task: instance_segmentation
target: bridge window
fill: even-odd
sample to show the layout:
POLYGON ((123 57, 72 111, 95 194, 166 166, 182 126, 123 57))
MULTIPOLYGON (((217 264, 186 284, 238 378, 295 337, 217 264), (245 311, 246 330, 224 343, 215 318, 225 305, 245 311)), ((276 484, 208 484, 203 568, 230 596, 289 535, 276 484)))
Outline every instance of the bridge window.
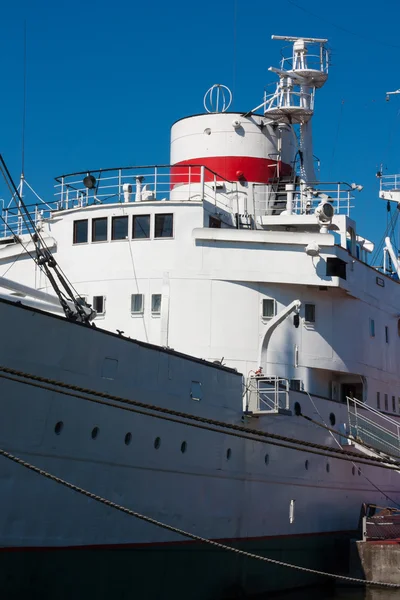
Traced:
POLYGON ((161 294, 152 294, 151 299, 151 313, 154 314, 160 314, 161 310, 161 294))
POLYGON ((128 238, 128 216, 121 216, 117 217, 112 217, 112 240, 123 240, 128 238))
POLYGON ((133 215, 132 238, 134 239, 145 239, 150 238, 150 215, 133 215))
POLYGON ((385 411, 388 411, 388 394, 385 394, 384 397, 384 403, 385 411))
POLYGON ((85 243, 89 242, 88 241, 88 220, 86 219, 84 220, 78 220, 74 221, 73 226, 73 244, 85 243))
POLYGON ((108 237, 108 222, 107 218, 97 218, 92 220, 92 242, 107 241, 108 237))
POLYGON ((379 409, 381 408, 380 397, 380 392, 377 392, 377 408, 379 409))
POLYGON ((169 238, 173 236, 173 214, 155 214, 155 224, 154 237, 157 238, 165 237, 169 237, 169 238))
POLYGON ((93 309, 97 312, 97 316, 106 314, 105 313, 105 296, 94 296, 93 299, 93 309))
POLYGON ((389 330, 388 326, 385 326, 385 340, 388 345, 389 342, 389 330))
POLYGON ((314 323, 315 321, 315 304, 305 304, 305 322, 310 323, 314 323))
POLYGON ((132 294, 131 297, 131 313, 134 314, 142 314, 144 311, 144 295, 142 294, 132 294))
POLYGON ((268 319, 274 317, 276 314, 276 302, 274 299, 268 298, 262 300, 262 316, 264 319, 268 319))
POLYGON ((395 412, 396 412, 396 401, 395 396, 392 396, 392 411, 395 412))

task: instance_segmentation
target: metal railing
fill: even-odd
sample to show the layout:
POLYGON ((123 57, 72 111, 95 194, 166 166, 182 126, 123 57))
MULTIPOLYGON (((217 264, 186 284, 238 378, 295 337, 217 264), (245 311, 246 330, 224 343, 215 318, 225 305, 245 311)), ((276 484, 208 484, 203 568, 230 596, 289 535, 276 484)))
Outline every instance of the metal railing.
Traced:
POLYGON ((350 433, 355 440, 359 440, 379 451, 396 457, 400 457, 400 423, 371 407, 356 399, 347 397, 349 428, 350 433))
POLYGON ((60 176, 56 178, 56 202, 59 210, 86 206, 93 204, 102 204, 149 201, 154 200, 182 202, 194 201, 199 202, 206 200, 230 212, 237 212, 238 192, 238 183, 227 180, 222 176, 201 165, 166 165, 127 167, 92 171, 60 176))
MULTIPOLYGON (((28 211, 37 228, 52 212, 101 204, 113 204, 137 201, 142 201, 208 202, 219 208, 222 213, 239 214, 239 202, 246 203, 243 193, 238 191, 238 183, 231 181, 201 165, 151 166, 125 167, 68 174, 56 178, 55 193, 55 200, 48 203, 43 200, 30 188, 37 201, 27 205, 28 211)), ((18 200, 15 194, 7 204, 0 199, 0 239, 28 233, 30 229, 26 215, 18 205, 18 200)))
POLYGON ((389 175, 384 175, 380 176, 380 191, 400 191, 400 174, 393 174, 389 175))
MULTIPOLYGON (((292 213, 297 215, 312 214, 321 202, 329 202, 333 207, 336 214, 350 216, 350 210, 355 207, 352 203, 354 200, 353 191, 349 184, 341 182, 308 182, 307 185, 301 184, 296 184, 293 192, 292 213)), ((283 211, 287 209, 283 204, 286 200, 286 193, 285 189, 269 188, 261 184, 254 184, 254 191, 256 214, 272 214, 272 211, 276 210, 278 202, 283 211)))
POLYGON ((251 376, 248 381, 249 405, 256 407, 257 412, 270 413, 277 413, 283 410, 289 410, 289 396, 290 382, 288 379, 276 377, 265 377, 251 376))

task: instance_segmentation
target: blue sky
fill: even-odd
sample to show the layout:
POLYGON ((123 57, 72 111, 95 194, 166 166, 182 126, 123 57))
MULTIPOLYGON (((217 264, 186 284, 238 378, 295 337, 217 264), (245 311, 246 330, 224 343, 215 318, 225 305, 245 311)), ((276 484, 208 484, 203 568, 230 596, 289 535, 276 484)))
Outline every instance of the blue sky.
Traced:
POLYGON ((377 168, 382 161, 388 173, 400 172, 400 95, 385 102, 385 92, 400 87, 400 37, 398 33, 400 6, 395 0, 382 0, 378 5, 359 1, 281 0, 277 2, 234 0, 204 0, 201 4, 172 0, 168 2, 143 2, 59 0, 55 2, 16 0, 3 5, 0 23, 1 77, 0 150, 16 180, 20 174, 23 94, 23 33, 25 20, 27 31, 27 110, 25 156, 26 178, 41 196, 50 199, 53 192, 53 177, 62 173, 129 164, 169 163, 169 127, 176 119, 202 111, 203 94, 214 83, 224 83, 234 90, 234 110, 247 111, 261 102, 264 86, 274 80, 267 68, 279 64, 280 42, 271 41, 271 34, 328 37, 332 51, 332 64, 328 84, 318 93, 314 121, 314 152, 322 161, 321 178, 362 183, 365 191, 357 195, 356 216, 360 233, 378 242, 386 225, 386 208, 378 198, 377 168))

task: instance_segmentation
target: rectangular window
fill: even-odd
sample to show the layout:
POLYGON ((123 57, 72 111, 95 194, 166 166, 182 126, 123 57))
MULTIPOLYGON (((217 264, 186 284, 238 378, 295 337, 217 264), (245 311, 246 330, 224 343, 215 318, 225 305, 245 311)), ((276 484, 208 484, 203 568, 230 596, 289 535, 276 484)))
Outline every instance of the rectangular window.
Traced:
POLYGON ((314 323, 315 321, 315 304, 305 304, 305 322, 310 323, 314 323))
POLYGON ((371 337, 375 337, 375 323, 374 319, 370 319, 370 335, 371 337))
POLYGON ((392 411, 395 412, 396 412, 396 401, 395 396, 392 396, 392 411))
POLYGON ((295 391, 301 391, 301 380, 299 379, 291 379, 289 383, 289 386, 290 390, 295 391))
POLYGON ((386 343, 389 343, 389 330, 388 326, 385 326, 385 339, 386 343))
POLYGON ((169 238, 173 236, 173 214, 155 214, 155 229, 154 238, 166 237, 170 237, 169 238))
POLYGON ((385 394, 384 397, 384 403, 385 411, 388 411, 388 394, 385 394))
POLYGON ((105 296, 94 296, 93 299, 93 309, 96 311, 97 315, 104 315, 105 313, 105 296))
POLYGON ((160 314, 161 310, 161 294, 152 294, 151 299, 151 313, 154 314, 160 314))
POLYGON ((140 314, 144 312, 144 295, 142 294, 132 294, 131 297, 131 313, 134 314, 140 314))
POLYGON ((145 239, 150 238, 150 215, 133 215, 132 236, 133 239, 145 239))
POLYGON ((221 221, 220 219, 213 216, 209 216, 209 227, 212 228, 221 228, 221 221))
POLYGON ((92 242, 107 241, 108 236, 107 233, 107 218, 97 218, 92 220, 92 242))
POLYGON ((85 243, 89 242, 88 241, 88 220, 86 219, 84 220, 78 220, 74 221, 73 226, 73 244, 85 243))
POLYGON ((326 276, 336 276, 342 278, 346 280, 346 262, 338 258, 327 258, 326 269, 326 276))
POLYGON ((269 299, 263 299, 262 302, 262 317, 265 318, 271 318, 275 316, 276 314, 276 301, 273 299, 267 298, 269 299))
POLYGON ((128 238, 128 216, 121 216, 117 217, 112 217, 112 240, 123 240, 128 238))
POLYGON ((191 384, 191 390, 190 395, 192 399, 197 401, 201 401, 202 397, 202 395, 201 382, 196 381, 192 381, 191 384))
POLYGON ((380 399, 380 392, 377 392, 377 409, 380 409, 381 408, 380 399))

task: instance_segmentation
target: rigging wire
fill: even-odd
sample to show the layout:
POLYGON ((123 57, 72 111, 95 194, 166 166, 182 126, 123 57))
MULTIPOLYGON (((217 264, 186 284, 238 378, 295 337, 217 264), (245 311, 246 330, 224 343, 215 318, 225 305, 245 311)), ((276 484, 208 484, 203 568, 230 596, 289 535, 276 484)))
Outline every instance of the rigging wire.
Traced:
POLYGON ((84 323, 90 323, 90 315, 76 298, 80 297, 77 291, 57 263, 54 257, 47 246, 41 233, 37 228, 30 213, 27 209, 25 204, 1 154, 0 155, 0 171, 12 196, 15 195, 18 199, 20 208, 22 208, 21 217, 36 248, 36 257, 33 262, 42 265, 46 275, 50 282, 57 296, 67 318, 71 318, 77 315, 84 323), (58 283, 50 270, 51 267, 65 291, 60 290, 58 283), (72 302, 75 307, 76 312, 75 315, 68 304, 68 300, 72 302), (22 214, 25 213, 26 220, 22 214), (34 230, 30 230, 29 225, 34 230), (26 218, 30 224, 27 223, 26 218))
POLYGON ((329 178, 331 181, 332 177, 332 171, 334 163, 335 156, 337 144, 338 142, 341 125, 342 122, 343 112, 345 101, 346 100, 342 99, 341 102, 340 110, 337 127, 336 133, 333 145, 331 158, 330 171, 330 176, 329 178))
POLYGON ((400 467, 400 463, 389 461, 385 458, 370 457, 360 453, 353 453, 349 456, 347 451, 307 441, 271 433, 259 430, 199 416, 113 395, 51 379, 23 372, 0 365, 0 378, 7 379, 22 384, 73 397, 94 403, 132 412, 159 419, 175 422, 179 424, 224 434, 270 445, 313 454, 317 454, 330 458, 352 462, 356 462, 368 466, 392 470, 396 470, 400 467), (106 402, 103 398, 118 402, 126 406, 121 406, 106 402))
MULTIPOLYGON (((354 441, 350 436, 341 433, 331 428, 327 425, 318 408, 312 398, 308 391, 307 394, 315 410, 319 416, 322 421, 323 425, 305 415, 301 414, 302 417, 318 426, 328 430, 333 439, 337 445, 341 448, 342 444, 337 440, 334 434, 335 433, 341 437, 354 441)), ((394 500, 389 496, 375 484, 372 480, 367 477, 363 471, 360 472, 366 480, 380 493, 384 496, 391 502, 400 508, 400 504, 394 500)), ((353 466, 356 467, 356 463, 353 462, 353 466)), ((361 445, 366 446, 366 444, 361 443, 361 445)), ((357 442, 360 443, 360 441, 357 442)))
POLYGON ((27 50, 26 27, 26 21, 24 21, 24 37, 23 60, 23 103, 22 126, 22 137, 21 160, 21 177, 24 177, 25 155, 25 141, 26 119, 26 110, 27 88, 27 50))

